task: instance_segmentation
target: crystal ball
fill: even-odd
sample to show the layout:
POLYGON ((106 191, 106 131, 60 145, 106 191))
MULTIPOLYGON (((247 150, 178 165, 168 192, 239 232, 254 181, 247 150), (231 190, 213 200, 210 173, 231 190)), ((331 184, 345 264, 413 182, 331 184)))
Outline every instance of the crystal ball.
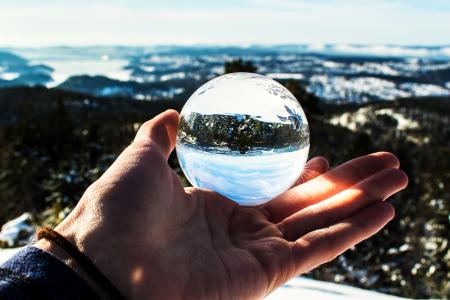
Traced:
POLYGON ((265 76, 251 73, 231 73, 216 78, 206 83, 193 93, 182 109, 177 136, 176 151, 182 170, 191 184, 195 187, 213 190, 241 205, 248 206, 263 204, 291 187, 300 176, 306 162, 309 150, 309 126, 302 107, 292 94, 281 84, 265 76))

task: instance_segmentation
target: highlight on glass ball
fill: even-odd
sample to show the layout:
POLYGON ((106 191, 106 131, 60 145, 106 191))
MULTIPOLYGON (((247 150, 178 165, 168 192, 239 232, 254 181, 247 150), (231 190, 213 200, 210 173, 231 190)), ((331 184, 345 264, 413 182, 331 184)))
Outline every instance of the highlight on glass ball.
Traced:
POLYGON ((206 83, 193 93, 181 111, 176 148, 178 158, 182 169, 192 186, 213 190, 243 206, 253 206, 267 202, 291 187, 300 176, 306 162, 309 150, 309 126, 302 107, 292 94, 281 84, 265 76, 251 73, 231 73, 216 78, 206 83))

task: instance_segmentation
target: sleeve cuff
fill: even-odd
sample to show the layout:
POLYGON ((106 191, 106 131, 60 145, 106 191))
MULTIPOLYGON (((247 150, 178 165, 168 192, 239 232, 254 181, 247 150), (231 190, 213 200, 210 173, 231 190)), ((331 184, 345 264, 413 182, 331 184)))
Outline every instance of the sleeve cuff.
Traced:
POLYGON ((100 299, 94 290, 80 276, 64 263, 50 254, 32 246, 28 246, 22 249, 11 258, 0 266, 0 298, 5 299, 100 299))

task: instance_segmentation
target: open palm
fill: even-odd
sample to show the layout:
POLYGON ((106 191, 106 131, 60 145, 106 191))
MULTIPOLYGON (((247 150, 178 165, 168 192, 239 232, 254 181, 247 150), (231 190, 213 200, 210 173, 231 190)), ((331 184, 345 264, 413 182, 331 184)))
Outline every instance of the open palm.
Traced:
POLYGON ((352 246, 377 232, 394 216, 393 206, 383 200, 407 186, 407 177, 399 168, 398 160, 392 154, 381 152, 355 159, 327 172, 328 166, 324 158, 313 159, 307 165, 305 174, 294 187, 261 207, 242 207, 212 191, 193 188, 183 189, 175 172, 168 167, 167 159, 174 146, 178 117, 176 111, 167 111, 142 126, 133 143, 119 157, 103 176, 90 186, 74 210, 56 229, 82 250, 129 299, 247 299, 263 297, 288 280, 334 258, 352 246))

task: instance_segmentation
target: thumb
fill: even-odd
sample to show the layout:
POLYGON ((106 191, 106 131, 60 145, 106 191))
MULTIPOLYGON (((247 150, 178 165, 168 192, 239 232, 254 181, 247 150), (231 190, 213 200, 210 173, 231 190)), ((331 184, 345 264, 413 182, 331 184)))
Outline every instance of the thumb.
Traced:
POLYGON ((134 140, 133 144, 155 146, 161 151, 167 159, 173 150, 175 146, 176 142, 176 136, 179 120, 179 115, 177 111, 170 109, 158 115, 152 119, 144 123, 139 129, 134 140))

